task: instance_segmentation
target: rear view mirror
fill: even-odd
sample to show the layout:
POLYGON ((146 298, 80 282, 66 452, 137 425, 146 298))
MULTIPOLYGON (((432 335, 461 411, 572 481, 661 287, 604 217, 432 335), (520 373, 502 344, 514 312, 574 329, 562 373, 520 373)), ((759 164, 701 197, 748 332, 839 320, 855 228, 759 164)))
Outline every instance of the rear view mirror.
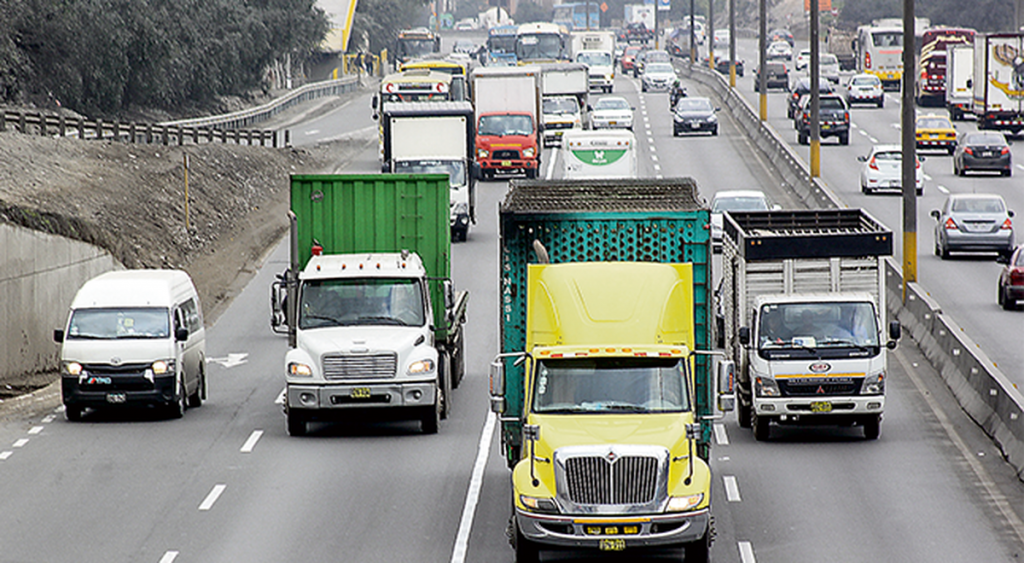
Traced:
POLYGON ((189 336, 189 330, 184 327, 179 327, 175 332, 175 339, 180 342, 186 341, 189 336))
POLYGON ((53 338, 54 342, 58 343, 62 343, 64 340, 64 329, 55 329, 53 332, 53 338))
POLYGON ((718 409, 723 412, 730 412, 734 409, 735 401, 735 362, 724 360, 718 363, 717 377, 718 379, 718 409))

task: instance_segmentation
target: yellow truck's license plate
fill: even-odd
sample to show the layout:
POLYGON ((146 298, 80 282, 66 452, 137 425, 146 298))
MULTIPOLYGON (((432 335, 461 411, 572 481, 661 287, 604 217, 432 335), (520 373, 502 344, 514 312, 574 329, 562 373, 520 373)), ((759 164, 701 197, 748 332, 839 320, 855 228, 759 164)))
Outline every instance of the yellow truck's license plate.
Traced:
POLYGON ((827 401, 820 401, 818 402, 812 402, 810 405, 811 411, 817 413, 826 413, 832 411, 832 403, 827 401))
POLYGON ((371 393, 370 388, 364 387, 353 388, 350 392, 350 397, 354 399, 368 399, 371 397, 371 393))
POLYGON ((626 547, 626 542, 622 539, 602 539, 599 543, 599 549, 602 551, 624 551, 626 547))

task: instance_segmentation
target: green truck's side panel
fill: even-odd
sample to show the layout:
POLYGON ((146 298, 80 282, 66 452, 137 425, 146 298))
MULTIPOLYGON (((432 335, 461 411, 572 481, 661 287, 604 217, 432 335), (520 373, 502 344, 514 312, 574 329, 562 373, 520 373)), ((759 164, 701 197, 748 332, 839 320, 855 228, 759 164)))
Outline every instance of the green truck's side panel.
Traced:
POLYGON ((322 246, 325 254, 413 251, 420 255, 430 281, 435 326, 444 334, 448 323, 445 317, 443 279, 450 279, 449 177, 443 174, 369 174, 365 175, 291 175, 291 210, 297 216, 299 269, 304 268, 310 257, 314 241, 322 246))
MULTIPOLYGON (((500 261, 501 353, 512 353, 525 351, 527 264, 538 263, 534 247, 535 239, 542 244, 551 263, 594 261, 625 261, 693 264, 694 323, 697 350, 711 350, 712 301, 710 211, 698 193, 696 184, 691 178, 654 180, 608 180, 510 181, 511 188, 500 208, 500 261)), ((505 418, 503 424, 503 444, 518 446, 521 440, 521 423, 523 404, 523 369, 508 358, 505 362, 505 418)), ((710 361, 703 355, 695 358, 699 416, 712 415, 713 405, 708 402, 710 361)), ((703 423, 705 445, 710 441, 710 423, 703 423)))

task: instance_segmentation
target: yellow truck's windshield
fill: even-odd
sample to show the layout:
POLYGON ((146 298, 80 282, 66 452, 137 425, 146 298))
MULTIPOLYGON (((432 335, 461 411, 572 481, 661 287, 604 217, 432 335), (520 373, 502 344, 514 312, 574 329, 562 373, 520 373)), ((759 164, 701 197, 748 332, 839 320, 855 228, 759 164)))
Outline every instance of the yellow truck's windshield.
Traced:
POLYGON ((551 414, 681 412, 691 410, 683 372, 685 364, 680 358, 616 357, 593 357, 595 358, 546 359, 539 362, 533 393, 532 412, 551 414))

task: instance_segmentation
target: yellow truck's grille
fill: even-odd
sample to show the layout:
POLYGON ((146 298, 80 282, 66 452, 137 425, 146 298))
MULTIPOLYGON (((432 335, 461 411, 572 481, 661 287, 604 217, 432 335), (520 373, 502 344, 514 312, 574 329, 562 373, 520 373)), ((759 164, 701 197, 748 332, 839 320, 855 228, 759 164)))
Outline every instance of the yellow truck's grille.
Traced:
POLYGON ((574 457, 565 460, 566 490, 570 501, 577 504, 644 504, 654 501, 657 490, 659 462, 657 458, 646 456, 624 456, 620 457, 600 456, 574 457))
POLYGON ((334 380, 373 378, 392 378, 396 375, 397 355, 393 353, 389 354, 359 355, 328 354, 322 357, 323 372, 325 379, 334 380))

